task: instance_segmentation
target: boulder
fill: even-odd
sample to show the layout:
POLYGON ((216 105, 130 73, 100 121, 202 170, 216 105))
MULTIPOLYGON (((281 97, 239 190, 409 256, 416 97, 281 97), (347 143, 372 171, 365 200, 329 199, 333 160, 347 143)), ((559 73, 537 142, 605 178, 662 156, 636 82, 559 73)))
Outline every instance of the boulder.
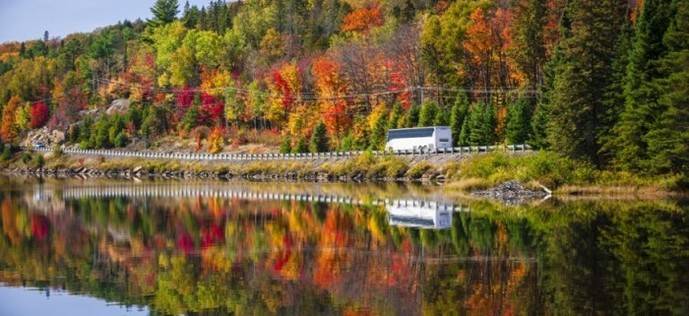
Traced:
POLYGON ((127 99, 116 99, 111 103, 110 107, 106 110, 106 114, 110 115, 117 114, 125 114, 129 109, 130 105, 130 101, 127 99))
POLYGON ((56 145, 62 144, 65 140, 65 133, 59 130, 55 130, 49 131, 47 127, 42 128, 33 130, 29 132, 24 140, 20 145, 27 147, 33 147, 34 145, 41 144, 48 148, 53 147, 51 146, 56 145))

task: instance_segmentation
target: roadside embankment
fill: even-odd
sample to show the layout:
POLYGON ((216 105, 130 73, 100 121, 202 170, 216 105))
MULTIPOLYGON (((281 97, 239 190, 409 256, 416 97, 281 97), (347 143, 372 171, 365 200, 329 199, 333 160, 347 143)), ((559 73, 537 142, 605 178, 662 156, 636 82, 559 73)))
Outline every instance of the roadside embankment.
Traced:
POLYGON ((4 168, 6 173, 64 177, 75 176, 91 177, 134 178, 154 177, 165 178, 239 178, 255 180, 359 181, 441 181, 445 178, 444 167, 452 162, 460 161, 468 156, 457 155, 395 156, 391 155, 377 156, 366 152, 358 156, 297 160, 209 161, 189 161, 185 160, 101 157, 46 154, 44 159, 35 159, 42 154, 35 153, 28 159, 25 153, 22 158, 15 158, 4 168))
POLYGON ((305 160, 225 161, 194 161, 82 156, 29 153, 18 154, 3 165, 4 173, 43 176, 70 177, 148 178, 177 179, 197 178, 204 179, 226 179, 239 178, 252 180, 353 181, 391 182, 396 181, 426 181, 446 183, 446 191, 471 192, 488 189, 511 180, 519 181, 525 188, 542 190, 543 186, 552 190, 554 195, 622 194, 633 196, 664 196, 681 194, 687 187, 687 178, 681 175, 671 175, 660 177, 647 177, 624 172, 600 170, 588 164, 565 158, 550 152, 497 152, 468 155, 420 155, 414 156, 374 155, 366 152, 357 156, 305 160))

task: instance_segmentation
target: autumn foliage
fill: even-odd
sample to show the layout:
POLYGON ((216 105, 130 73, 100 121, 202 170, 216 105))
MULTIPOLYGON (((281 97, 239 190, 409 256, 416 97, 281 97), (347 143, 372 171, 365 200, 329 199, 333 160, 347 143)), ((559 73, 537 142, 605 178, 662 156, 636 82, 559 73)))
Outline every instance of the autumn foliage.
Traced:
POLYGON ((32 128, 39 128, 46 124, 49 118, 49 108, 44 102, 40 101, 33 104, 31 108, 31 119, 30 123, 32 128))
POLYGON ((201 93, 201 110, 200 123, 204 124, 213 125, 221 125, 224 117, 224 101, 208 93, 201 93))
POLYGON ((21 101, 19 97, 15 96, 10 99, 10 100, 5 106, 2 113, 2 120, 0 123, 0 138, 5 142, 11 142, 16 136, 15 119, 16 113, 18 109, 21 105, 21 101))
POLYGON ((384 22, 380 7, 376 4, 371 6, 357 9, 345 16, 341 27, 343 31, 348 32, 350 31, 355 32, 365 32, 376 26, 381 26, 384 22))

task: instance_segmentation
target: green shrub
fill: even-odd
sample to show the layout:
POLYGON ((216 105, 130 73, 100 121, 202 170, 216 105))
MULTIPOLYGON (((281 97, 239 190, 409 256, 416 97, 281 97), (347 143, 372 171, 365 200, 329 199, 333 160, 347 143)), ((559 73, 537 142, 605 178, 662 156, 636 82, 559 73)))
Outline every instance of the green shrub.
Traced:
POLYGON ((433 168, 428 162, 420 162, 413 166, 407 171, 406 176, 412 179, 416 179, 420 178, 430 170, 433 168))
POLYGON ((45 161, 43 155, 39 154, 37 154, 34 158, 33 163, 34 167, 38 168, 42 168, 45 164, 45 161))
POLYGON ((0 154, 0 160, 7 161, 11 158, 12 154, 11 146, 5 145, 3 149, 2 154, 0 154))
POLYGON ((52 155, 54 158, 58 158, 62 156, 64 153, 60 145, 56 144, 52 147, 52 155))
POLYGON ((369 167, 364 170, 369 178, 383 177, 392 178, 396 178, 400 177, 404 175, 408 169, 408 165, 400 159, 395 157, 385 157, 377 160, 374 159, 374 163, 368 165, 369 167))
POLYGON ((23 152, 21 156, 21 161, 26 164, 28 164, 33 158, 31 154, 27 152, 23 152))

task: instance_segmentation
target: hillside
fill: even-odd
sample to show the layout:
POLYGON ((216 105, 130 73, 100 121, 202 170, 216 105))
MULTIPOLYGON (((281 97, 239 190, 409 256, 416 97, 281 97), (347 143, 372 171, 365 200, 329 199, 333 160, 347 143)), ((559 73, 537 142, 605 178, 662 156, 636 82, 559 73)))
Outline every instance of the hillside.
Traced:
POLYGON ((650 174, 686 174, 689 169, 689 16, 689 1, 478 0, 456 1, 409 0, 253 0, 233 2, 213 1, 201 8, 171 0, 158 0, 152 9, 152 20, 126 21, 87 33, 0 45, 0 139, 7 144, 17 144, 34 128, 64 131, 67 144, 84 148, 179 148, 202 151, 267 151, 298 152, 332 150, 381 149, 389 128, 438 125, 451 125, 456 145, 475 145, 528 143, 603 168, 650 174))

